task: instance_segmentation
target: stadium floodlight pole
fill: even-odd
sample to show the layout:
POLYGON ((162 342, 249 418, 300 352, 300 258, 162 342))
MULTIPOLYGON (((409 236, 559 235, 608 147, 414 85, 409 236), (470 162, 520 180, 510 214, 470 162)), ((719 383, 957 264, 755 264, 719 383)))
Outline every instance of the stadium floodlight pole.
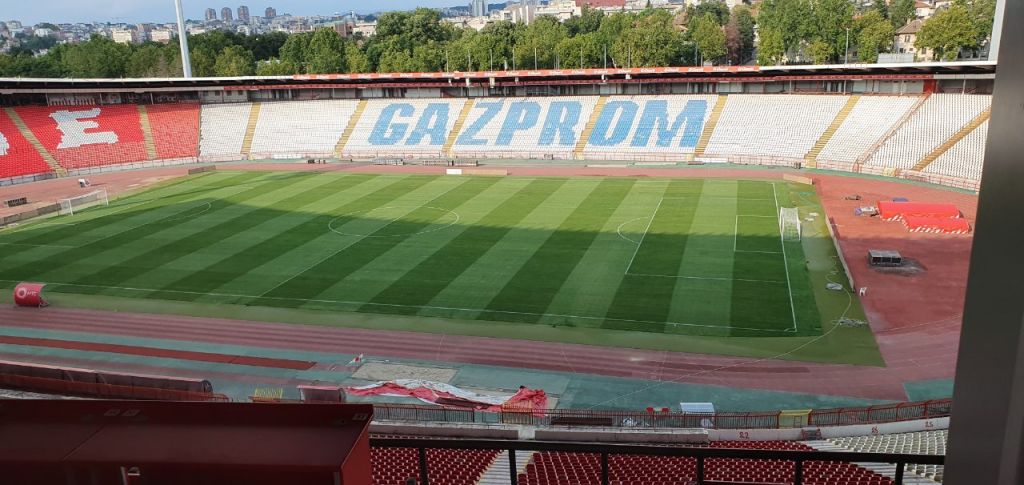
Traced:
POLYGON ((850 27, 846 27, 846 42, 845 53, 844 64, 848 64, 849 58, 849 45, 850 27))
POLYGON ((175 0, 179 40, 184 78, 192 78, 192 73, 189 50, 187 38, 187 31, 184 18, 181 0, 175 0))

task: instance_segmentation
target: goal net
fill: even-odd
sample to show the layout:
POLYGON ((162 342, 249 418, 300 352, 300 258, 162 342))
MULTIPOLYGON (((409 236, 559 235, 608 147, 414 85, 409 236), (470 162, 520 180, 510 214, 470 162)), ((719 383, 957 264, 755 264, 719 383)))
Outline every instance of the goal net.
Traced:
POLYGON ((797 241, 801 240, 801 222, 799 216, 798 208, 781 208, 779 218, 781 235, 784 241, 797 241))
POLYGON ((59 215, 74 215, 76 211, 79 211, 89 207, 100 205, 106 206, 110 204, 106 190, 100 189, 89 193, 71 198, 62 199, 59 201, 60 207, 59 215))

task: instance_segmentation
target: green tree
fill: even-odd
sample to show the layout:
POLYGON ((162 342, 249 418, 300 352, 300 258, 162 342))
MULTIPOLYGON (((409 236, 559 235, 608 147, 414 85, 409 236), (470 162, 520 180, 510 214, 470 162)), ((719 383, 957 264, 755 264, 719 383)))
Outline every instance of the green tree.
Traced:
POLYGON ((885 18, 878 11, 870 11, 857 19, 854 28, 857 32, 856 43, 860 62, 871 63, 877 62, 879 52, 888 52, 891 46, 895 30, 889 20, 885 18))
POLYGON ((769 30, 762 33, 760 39, 757 52, 757 63, 762 66, 767 65, 778 65, 784 59, 786 51, 785 45, 782 33, 776 30, 769 30))
POLYGON ((732 10, 732 14, 730 20, 734 18, 737 24, 742 45, 742 49, 741 62, 747 59, 752 55, 755 45, 755 20, 750 8, 745 5, 738 5, 732 10))
POLYGON ((280 49, 290 36, 286 33, 282 32, 271 32, 267 33, 244 37, 244 46, 253 52, 254 58, 258 61, 276 58, 280 55, 280 49))
POLYGON ((575 37, 581 35, 595 32, 600 28, 604 15, 602 11, 591 7, 586 4, 582 9, 580 15, 571 17, 564 22, 570 37, 575 37))
POLYGON ((976 23, 974 23, 966 7, 958 3, 936 14, 924 24, 916 39, 915 46, 920 49, 933 49, 934 55, 944 60, 955 60, 961 49, 976 47, 979 36, 976 23))
POLYGON ((780 41, 782 45, 781 54, 777 55, 777 45, 771 45, 771 54, 767 56, 781 61, 785 54, 795 50, 803 43, 808 41, 815 31, 813 10, 809 0, 765 0, 761 5, 757 21, 762 45, 759 50, 764 49, 764 36, 771 36, 773 43, 780 41))
POLYGON ((848 28, 852 28, 854 8, 852 3, 848 0, 815 0, 812 5, 813 19, 813 39, 811 43, 813 49, 809 54, 818 63, 827 63, 843 57, 846 47, 848 28))
POLYGON ((131 55, 131 49, 128 45, 116 43, 109 39, 94 34, 87 42, 69 46, 60 51, 62 68, 69 76, 76 77, 111 78, 125 77, 128 59, 131 55))
POLYGON ((299 67, 290 61, 285 61, 275 58, 258 61, 256 71, 256 75, 263 76, 286 76, 300 73, 299 67))
POLYGON ((727 52, 727 57, 732 64, 741 64, 743 56, 743 40, 741 35, 738 21, 735 16, 731 16, 729 21, 724 28, 725 38, 725 44, 727 52))
POLYGON ((834 48, 831 44, 819 39, 815 39, 807 48, 807 52, 815 64, 827 64, 833 57, 835 53, 834 48))
POLYGON ((981 46, 991 35, 992 33, 996 4, 995 0, 956 0, 956 4, 961 5, 966 9, 974 25, 976 33, 976 44, 981 46))
POLYGON ((560 61, 561 67, 567 69, 603 67, 603 46, 600 42, 600 36, 595 32, 584 34, 564 39, 556 48, 560 61))
POLYGON ((340 35, 332 29, 326 28, 316 29, 311 38, 305 56, 305 69, 308 74, 325 74, 345 72, 344 43, 340 35))
POLYGON ((369 60, 366 55, 355 42, 348 42, 345 47, 345 55, 348 71, 351 73, 367 73, 371 71, 371 66, 369 60))
POLYGON ((126 66, 126 74, 130 77, 161 77, 156 74, 157 67, 163 57, 163 48, 155 44, 147 44, 135 48, 128 59, 126 66))
POLYGON ((673 24, 673 17, 668 12, 658 9, 650 9, 643 12, 639 15, 633 16, 633 23, 612 43, 609 53, 616 66, 644 67, 667 66, 678 65, 680 62, 684 38, 675 28, 673 24))
POLYGON ((539 16, 525 29, 519 32, 516 39, 514 56, 516 66, 521 69, 546 68, 554 68, 557 54, 554 47, 568 37, 568 30, 557 19, 551 16, 539 16))
POLYGON ((916 7, 915 6, 915 0, 893 0, 892 4, 889 9, 889 19, 894 28, 898 29, 904 26, 911 20, 915 18, 916 7))
POLYGON ((255 74, 255 61, 252 52, 239 45, 233 45, 223 50, 216 58, 214 67, 214 71, 217 76, 229 77, 249 76, 255 74))
POLYGON ((300 73, 306 72, 306 56, 310 48, 310 44, 313 34, 309 33, 289 35, 287 39, 279 50, 279 58, 282 62, 286 62, 298 68, 300 73))
POLYGON ((686 10, 686 17, 689 22, 703 17, 707 14, 713 15, 717 24, 718 23, 721 27, 727 23, 730 16, 730 10, 726 3, 722 0, 710 0, 701 2, 696 5, 689 5, 686 10))
MULTIPOLYGON (((718 23, 716 16, 711 13, 707 13, 690 23, 691 37, 698 47, 701 57, 705 60, 713 61, 727 54, 726 41, 726 35, 722 28, 718 23)), ((737 38, 738 36, 738 26, 737 28, 737 38)))
POLYGON ((874 0, 872 4, 872 10, 871 10, 881 15, 883 18, 888 19, 890 14, 888 0, 874 0))

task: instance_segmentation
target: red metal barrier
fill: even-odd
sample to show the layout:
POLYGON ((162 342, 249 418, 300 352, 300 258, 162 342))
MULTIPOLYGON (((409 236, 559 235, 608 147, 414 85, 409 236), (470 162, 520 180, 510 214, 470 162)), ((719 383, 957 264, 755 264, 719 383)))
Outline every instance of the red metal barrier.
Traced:
POLYGON ((22 376, 7 374, 0 374, 0 387, 47 394, 77 396, 108 399, 163 400, 170 401, 210 401, 227 402, 231 400, 226 396, 221 394, 183 391, 133 386, 124 386, 90 382, 82 382, 58 379, 22 376))

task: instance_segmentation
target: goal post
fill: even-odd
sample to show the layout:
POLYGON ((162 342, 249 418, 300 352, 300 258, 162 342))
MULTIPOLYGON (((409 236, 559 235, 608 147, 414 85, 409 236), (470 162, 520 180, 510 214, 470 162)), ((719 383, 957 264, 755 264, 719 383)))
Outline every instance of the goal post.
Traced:
POLYGON ((780 231, 783 241, 800 241, 802 236, 802 231, 798 208, 793 208, 780 208, 779 220, 780 226, 780 231))
POLYGON ((70 198, 60 199, 59 202, 60 208, 59 215, 72 216, 77 212, 86 208, 99 205, 108 206, 109 202, 107 191, 103 189, 99 189, 86 194, 70 198))

